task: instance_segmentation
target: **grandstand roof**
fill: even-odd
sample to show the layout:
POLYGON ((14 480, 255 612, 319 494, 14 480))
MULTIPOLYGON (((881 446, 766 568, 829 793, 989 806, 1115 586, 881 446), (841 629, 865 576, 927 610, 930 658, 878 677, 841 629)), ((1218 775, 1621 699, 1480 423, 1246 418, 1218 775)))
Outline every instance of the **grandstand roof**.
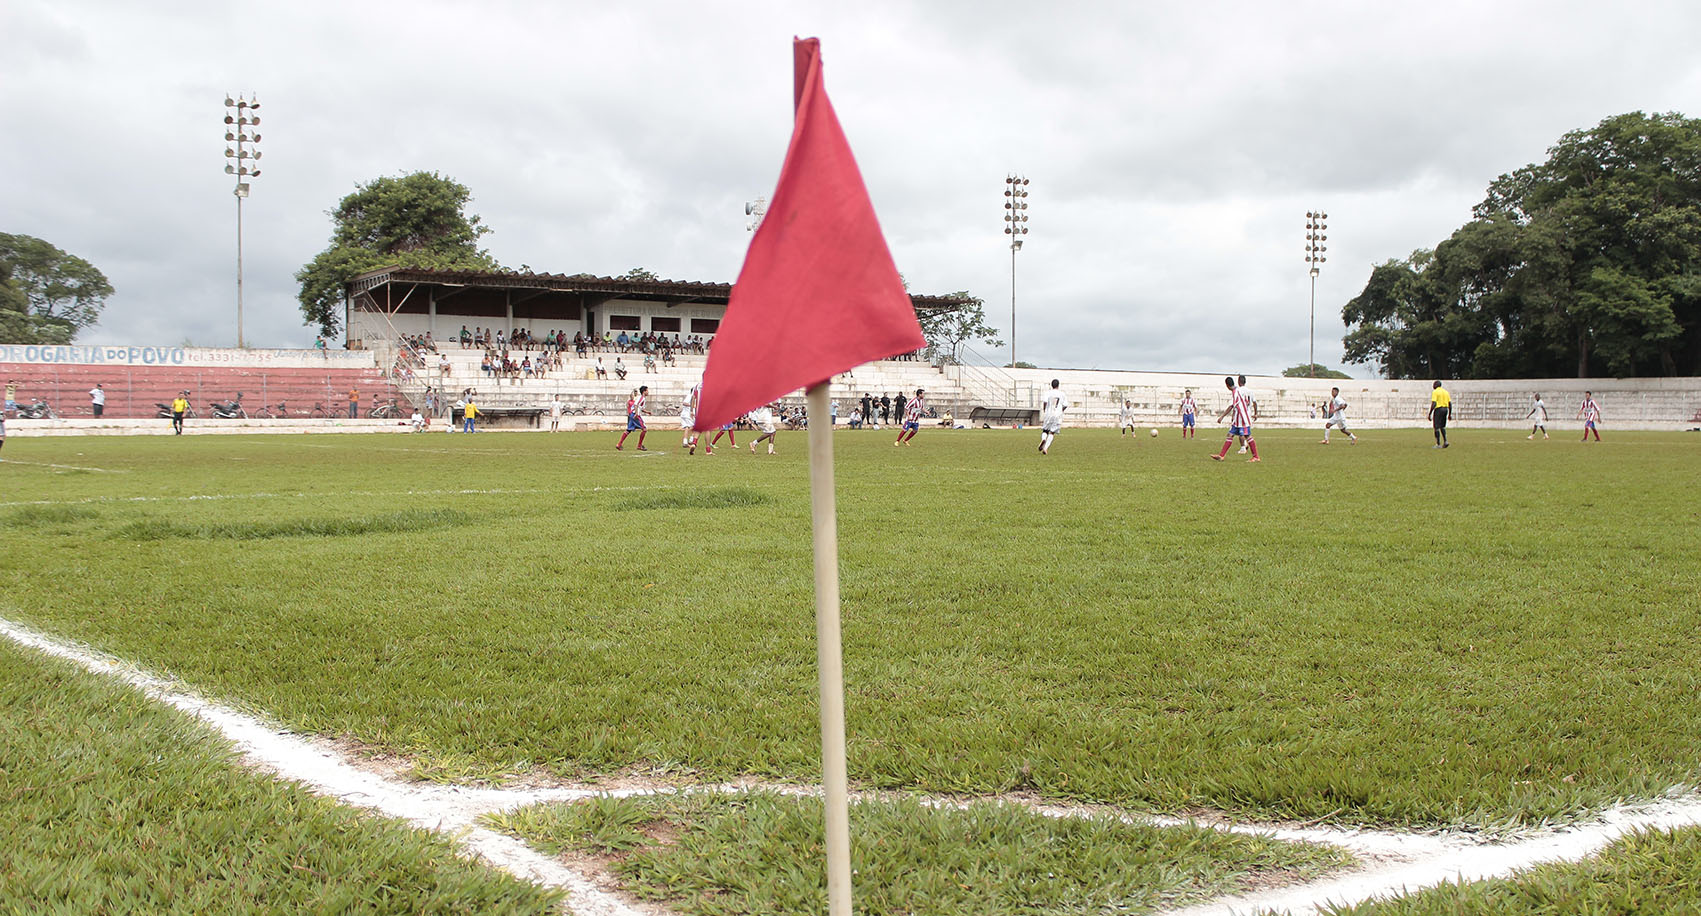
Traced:
MULTIPOLYGON (((385 267, 359 274, 346 287, 350 301, 370 300, 373 306, 389 311, 425 312, 427 301, 452 302, 453 311, 467 315, 500 314, 505 306, 526 303, 546 308, 591 307, 610 300, 649 300, 675 305, 689 302, 726 306, 733 284, 675 280, 593 276, 589 274, 549 274, 515 271, 464 271, 385 267)), ((974 300, 951 296, 911 295, 912 304, 919 310, 951 310, 968 304, 974 300)))

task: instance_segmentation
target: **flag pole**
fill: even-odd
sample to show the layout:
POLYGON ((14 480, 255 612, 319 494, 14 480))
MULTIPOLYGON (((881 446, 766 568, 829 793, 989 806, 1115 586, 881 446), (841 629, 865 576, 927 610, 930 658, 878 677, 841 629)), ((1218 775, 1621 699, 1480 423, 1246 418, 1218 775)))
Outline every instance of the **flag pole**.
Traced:
POLYGON ((829 916, 851 916, 851 869, 848 818, 848 782, 845 743, 845 731, 836 522, 830 394, 830 380, 810 386, 806 391, 813 530, 818 668, 829 907, 829 916))

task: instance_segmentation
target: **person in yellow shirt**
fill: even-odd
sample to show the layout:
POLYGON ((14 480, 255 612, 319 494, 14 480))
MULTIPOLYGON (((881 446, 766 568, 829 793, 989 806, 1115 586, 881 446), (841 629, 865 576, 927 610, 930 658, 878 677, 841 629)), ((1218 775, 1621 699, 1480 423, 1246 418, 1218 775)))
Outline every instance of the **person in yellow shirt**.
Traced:
POLYGON ((464 407, 464 433, 475 433, 475 420, 478 414, 478 411, 474 403, 473 399, 469 396, 466 400, 464 407))
POLYGON ((187 397, 188 391, 181 391, 171 404, 172 424, 175 435, 182 435, 184 427, 183 422, 190 405, 187 397))
POLYGON ((1443 449, 1449 447, 1446 428, 1448 416, 1450 412, 1450 395, 1440 381, 1434 381, 1431 402, 1428 413, 1432 423, 1435 444, 1432 448, 1443 449))

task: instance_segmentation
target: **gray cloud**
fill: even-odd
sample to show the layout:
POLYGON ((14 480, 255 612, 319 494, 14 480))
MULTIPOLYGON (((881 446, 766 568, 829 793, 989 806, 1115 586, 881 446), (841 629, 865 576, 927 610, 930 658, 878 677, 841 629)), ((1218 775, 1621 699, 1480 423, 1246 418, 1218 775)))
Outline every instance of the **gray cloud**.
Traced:
POLYGON ((1339 362, 1340 306, 1360 289, 1373 264, 1446 238, 1496 175, 1538 159, 1561 134, 1626 110, 1681 110, 1701 92, 1701 65, 1689 47, 1701 10, 1682 2, 1380 5, 1342 2, 1273 4, 1236 0, 1185 5, 987 2, 682 4, 362 3, 152 4, 18 0, 0 10, 0 50, 9 66, 0 94, 0 173, 11 178, 3 230, 40 236, 96 262, 119 290, 89 341, 233 343, 235 212, 219 139, 225 91, 261 91, 266 163, 244 208, 247 337, 256 344, 305 344, 292 273, 326 245, 335 201, 375 176, 433 169, 468 184, 499 261, 548 271, 614 273, 639 265, 678 279, 733 280, 748 242, 741 205, 772 188, 789 133, 791 35, 822 37, 828 83, 899 265, 917 292, 973 291, 999 326, 1009 325, 1010 255, 1000 222, 1003 175, 1016 168, 1032 179, 1032 234, 1017 260, 1019 356, 1039 364, 1268 372, 1305 360, 1310 289, 1302 258, 1303 212, 1316 205, 1331 212, 1330 259, 1317 285, 1317 358, 1339 362))

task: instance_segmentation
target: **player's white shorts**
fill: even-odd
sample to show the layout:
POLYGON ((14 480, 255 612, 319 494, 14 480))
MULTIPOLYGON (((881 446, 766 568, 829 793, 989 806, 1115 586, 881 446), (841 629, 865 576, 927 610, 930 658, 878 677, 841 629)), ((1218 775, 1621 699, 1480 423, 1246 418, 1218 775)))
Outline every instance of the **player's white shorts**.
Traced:
POLYGON ((1061 420, 1050 420, 1043 422, 1041 427, 1042 432, 1055 435, 1061 432, 1061 420))
POLYGON ((679 416, 682 430, 689 432, 694 424, 694 415, 689 412, 682 411, 679 416))
POLYGON ((1333 427, 1338 429, 1343 432, 1347 432, 1346 420, 1338 417, 1329 419, 1325 425, 1326 429, 1333 427))
POLYGON ((773 435, 776 431, 776 424, 772 422, 759 424, 759 431, 765 435, 773 435))

